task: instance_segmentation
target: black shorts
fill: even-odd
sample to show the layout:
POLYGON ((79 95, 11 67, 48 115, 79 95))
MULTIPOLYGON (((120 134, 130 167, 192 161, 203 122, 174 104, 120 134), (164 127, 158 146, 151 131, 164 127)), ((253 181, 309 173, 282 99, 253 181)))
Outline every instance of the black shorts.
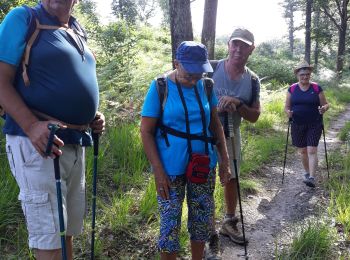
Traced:
POLYGON ((295 146, 299 148, 303 148, 309 146, 317 147, 322 133, 322 123, 323 122, 319 121, 314 123, 302 125, 298 125, 294 123, 293 122, 291 126, 291 130, 292 144, 295 146))

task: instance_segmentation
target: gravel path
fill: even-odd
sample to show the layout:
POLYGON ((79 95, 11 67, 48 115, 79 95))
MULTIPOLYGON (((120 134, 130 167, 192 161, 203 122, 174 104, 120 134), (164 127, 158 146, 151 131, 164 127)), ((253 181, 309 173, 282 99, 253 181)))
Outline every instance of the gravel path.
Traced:
MULTIPOLYGON (((325 166, 324 145, 322 135, 318 150, 320 163, 318 171, 317 184, 316 188, 308 188, 302 181, 302 175, 303 169, 299 158, 297 154, 288 153, 285 173, 284 184, 281 183, 282 179, 283 155, 273 163, 264 166, 261 171, 263 185, 257 195, 249 195, 243 202, 243 207, 246 235, 250 241, 247 247, 249 259, 259 260, 260 259, 274 259, 274 255, 276 247, 280 250, 291 242, 297 224, 306 219, 325 212, 325 208, 328 204, 328 195, 322 187, 322 182, 327 180, 327 170, 325 166)), ((350 105, 346 111, 339 115, 331 124, 326 134, 327 151, 336 149, 340 144, 337 135, 346 122, 350 121, 350 105)), ((239 255, 244 254, 244 247, 234 244, 227 237, 220 236, 222 255, 223 259, 245 259, 239 255)), ((221 224, 217 223, 217 227, 221 224)))

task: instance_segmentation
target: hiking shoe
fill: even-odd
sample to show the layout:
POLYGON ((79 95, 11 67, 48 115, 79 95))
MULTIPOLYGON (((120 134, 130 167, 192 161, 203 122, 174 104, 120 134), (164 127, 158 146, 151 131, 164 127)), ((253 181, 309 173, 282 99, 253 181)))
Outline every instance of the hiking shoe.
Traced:
POLYGON ((221 260, 220 243, 219 237, 217 233, 215 231, 215 234, 212 234, 209 239, 205 246, 205 258, 203 259, 212 260, 221 260))
POLYGON ((305 173, 303 176, 303 182, 306 184, 308 182, 310 175, 309 173, 305 173))
POLYGON ((307 181, 306 180, 305 184, 310 187, 315 187, 315 178, 313 177, 309 177, 307 181))
POLYGON ((243 245, 248 242, 247 238, 246 238, 245 242, 241 233, 237 228, 238 218, 234 217, 235 218, 225 219, 219 232, 222 235, 227 236, 235 243, 240 244, 238 245, 243 245))

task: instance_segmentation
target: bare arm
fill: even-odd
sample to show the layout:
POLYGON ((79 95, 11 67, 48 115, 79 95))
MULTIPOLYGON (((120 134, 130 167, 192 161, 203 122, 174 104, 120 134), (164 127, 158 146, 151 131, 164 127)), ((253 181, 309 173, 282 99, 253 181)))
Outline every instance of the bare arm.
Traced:
POLYGON ((145 153, 152 167, 154 173, 157 192, 164 199, 169 199, 169 194, 170 182, 165 172, 157 150, 156 144, 154 136, 155 136, 156 127, 158 118, 142 117, 141 122, 141 137, 145 153))
POLYGON ((258 119, 260 115, 261 112, 260 101, 257 101, 253 103, 251 107, 248 106, 243 103, 242 102, 239 98, 235 97, 226 96, 222 96, 219 100, 218 109, 219 112, 223 112, 225 111, 231 113, 238 111, 241 116, 242 117, 246 120, 250 122, 255 123, 258 119))
MULTIPOLYGON (((261 111, 260 101, 257 101, 253 103, 251 107, 247 106, 248 105, 243 104, 237 108, 237 110, 241 116, 242 117, 246 120, 252 123, 255 123, 258 119, 260 115, 261 111)), ((236 108, 238 106, 237 104, 236 108)))
POLYGON ((323 91, 319 93, 320 105, 319 110, 320 114, 324 114, 330 107, 329 103, 327 101, 323 91))
MULTIPOLYGON (((23 130, 30 140, 37 151, 43 156, 45 156, 46 145, 48 141, 49 131, 47 127, 48 123, 59 123, 52 121, 39 121, 38 119, 31 111, 24 102, 14 87, 13 84, 16 72, 16 67, 0 61, 0 104, 4 109, 17 123, 23 130)), ((63 142, 55 136, 54 143, 59 146, 63 146, 63 142)), ((53 153, 60 155, 63 153, 55 146, 53 146, 53 153)))
POLYGON ((285 104, 285 111, 288 117, 288 118, 292 118, 293 111, 291 109, 291 94, 288 92, 287 92, 285 104))
POLYGON ((221 123, 218 116, 217 109, 213 108, 211 112, 210 130, 213 134, 217 141, 216 145, 219 155, 220 153, 221 162, 219 162, 219 173, 222 186, 223 185, 228 182, 229 179, 231 174, 229 164, 229 160, 224 133, 221 123))

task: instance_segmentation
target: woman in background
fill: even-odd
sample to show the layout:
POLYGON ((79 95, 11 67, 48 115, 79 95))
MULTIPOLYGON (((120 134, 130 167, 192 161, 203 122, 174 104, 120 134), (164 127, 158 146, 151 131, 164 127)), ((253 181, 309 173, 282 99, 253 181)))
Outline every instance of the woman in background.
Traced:
POLYGON ((285 105, 285 111, 291 121, 291 128, 292 144, 298 148, 298 152, 300 153, 303 166, 305 171, 303 176, 305 184, 310 187, 315 187, 315 174, 318 163, 317 150, 318 144, 322 133, 323 125, 323 114, 328 110, 330 106, 327 102, 322 88, 316 83, 310 81, 311 75, 313 68, 305 61, 303 61, 298 64, 294 70, 294 72, 298 79, 298 82, 291 85, 288 89, 285 105))

